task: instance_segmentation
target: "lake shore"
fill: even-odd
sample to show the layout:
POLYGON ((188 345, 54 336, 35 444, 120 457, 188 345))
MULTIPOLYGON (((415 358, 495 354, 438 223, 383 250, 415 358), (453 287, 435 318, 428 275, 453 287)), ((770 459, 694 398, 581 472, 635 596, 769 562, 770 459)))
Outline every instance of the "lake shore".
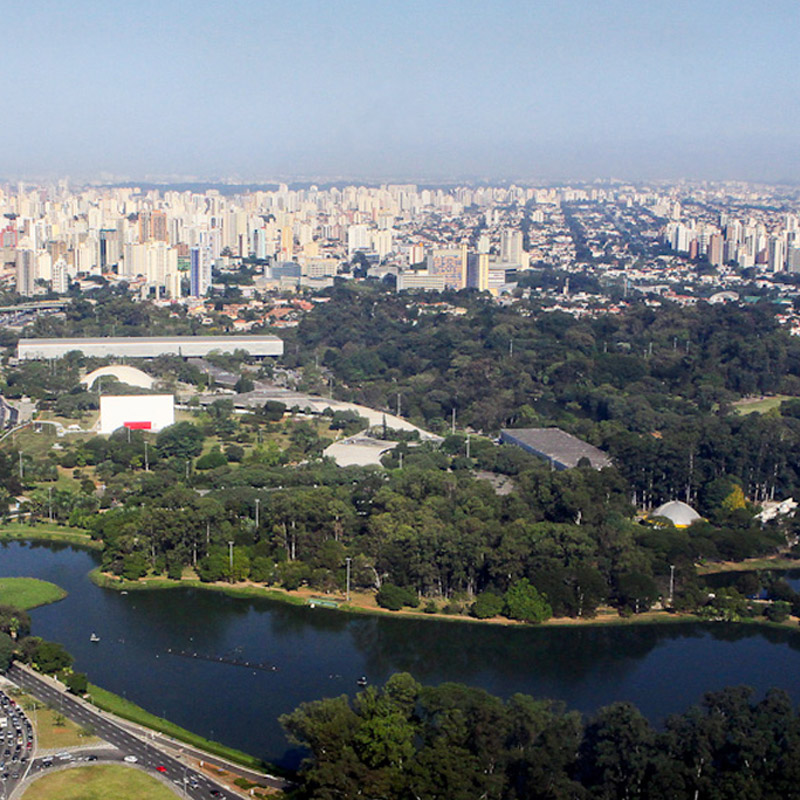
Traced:
MULTIPOLYGON (((288 590, 247 582, 232 584, 221 582, 204 582, 195 577, 174 580, 164 577, 148 577, 137 580, 127 580, 96 569, 89 573, 90 580, 98 586, 119 591, 147 591, 192 588, 222 593, 232 597, 272 600, 298 606, 321 607, 358 615, 375 615, 393 618, 419 619, 512 627, 527 626, 531 624, 498 616, 487 619, 478 619, 464 614, 428 613, 411 608, 392 611, 378 606, 372 593, 352 593, 350 603, 344 597, 322 595, 311 589, 288 590)), ((536 626, 541 628, 647 625, 703 621, 695 614, 658 609, 624 617, 611 607, 601 607, 593 618, 554 617, 536 626)), ((94 539, 82 530, 53 524, 29 524, 9 523, 0 527, 0 543, 4 540, 21 541, 25 540, 67 544, 98 551, 103 549, 103 542, 94 539)), ((800 569, 800 559, 776 557, 750 559, 740 562, 720 562, 697 566, 699 576, 735 572, 800 569)), ((798 621, 792 618, 784 623, 774 623, 764 619, 750 619, 750 623, 784 628, 797 626, 798 621)))
MULTIPOLYGON (((246 582, 231 584, 220 582, 207 583, 194 578, 175 580, 162 577, 151 577, 130 581, 101 571, 98 567, 90 572, 89 577, 95 585, 117 591, 151 591, 190 588, 222 593, 232 597, 272 600, 298 606, 317 607, 358 615, 372 615, 393 618, 443 621, 457 623, 496 625, 511 627, 534 627, 531 624, 499 616, 486 619, 480 619, 461 614, 427 613, 407 607, 395 612, 375 605, 374 595, 366 593, 353 594, 349 603, 342 597, 321 595, 308 588, 292 591, 246 582)), ((598 610, 597 616, 589 618, 554 617, 535 627, 549 628, 560 627, 665 624, 698 621, 698 617, 692 614, 655 610, 622 618, 615 609, 605 607, 598 610)))

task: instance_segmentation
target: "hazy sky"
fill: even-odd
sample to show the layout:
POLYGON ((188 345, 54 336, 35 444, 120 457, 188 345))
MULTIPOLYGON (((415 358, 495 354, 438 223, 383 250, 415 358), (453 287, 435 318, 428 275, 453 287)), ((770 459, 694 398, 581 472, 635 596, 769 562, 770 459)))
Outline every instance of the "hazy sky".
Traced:
POLYGON ((489 179, 676 178, 800 179, 800 1, 740 2, 736 0, 441 0, 184 0, 39 0, 14 4, 6 19, 3 54, 6 82, 5 114, 0 131, 0 177, 111 174, 138 177, 173 174, 260 180, 275 176, 441 179, 470 176, 489 179))

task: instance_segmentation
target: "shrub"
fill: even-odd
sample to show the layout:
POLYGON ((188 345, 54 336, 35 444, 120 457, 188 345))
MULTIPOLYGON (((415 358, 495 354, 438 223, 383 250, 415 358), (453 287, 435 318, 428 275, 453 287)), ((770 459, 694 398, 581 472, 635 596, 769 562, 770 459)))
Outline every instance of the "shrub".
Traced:
POLYGON ((381 587, 376 596, 376 601, 380 607, 395 611, 399 610, 404 606, 418 607, 419 600, 415 592, 411 589, 403 587, 399 587, 393 584, 387 583, 381 587))
POLYGON ((181 563, 177 560, 173 560, 168 563, 167 572, 167 578, 174 580, 181 580, 182 576, 183 570, 181 563))
POLYGON ((503 606, 503 599, 496 594, 490 591, 486 591, 477 595, 475 601, 471 607, 470 614, 479 619, 485 619, 497 616, 502 612, 503 606))

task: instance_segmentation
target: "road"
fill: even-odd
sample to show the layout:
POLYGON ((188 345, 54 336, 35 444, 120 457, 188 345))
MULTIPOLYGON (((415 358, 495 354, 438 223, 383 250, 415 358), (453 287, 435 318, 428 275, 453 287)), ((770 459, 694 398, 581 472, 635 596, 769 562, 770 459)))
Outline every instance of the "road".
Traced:
MULTIPOLYGON (((91 752, 106 760, 122 760, 127 756, 134 756, 138 766, 153 772, 160 766, 164 767, 159 773, 181 789, 186 798, 207 798, 213 795, 228 800, 241 800, 241 795, 218 784, 205 775, 165 752, 154 744, 133 734, 107 715, 96 710, 87 703, 56 688, 49 682, 16 665, 11 665, 6 677, 43 702, 50 705, 81 726, 92 730, 96 736, 115 746, 119 752, 119 757, 102 753, 100 749, 91 752)), ((36 758, 31 767, 31 776, 44 769, 44 759, 36 758)), ((282 788, 286 786, 285 782, 263 777, 260 782, 282 788)), ((59 762, 56 757, 52 763, 59 762)))
POLYGON ((0 776, 2 791, 2 800, 12 796, 19 783, 24 780, 31 766, 30 760, 35 743, 32 725, 16 702, 4 692, 0 691, 0 715, 4 719, 3 726, 0 730, 0 776))

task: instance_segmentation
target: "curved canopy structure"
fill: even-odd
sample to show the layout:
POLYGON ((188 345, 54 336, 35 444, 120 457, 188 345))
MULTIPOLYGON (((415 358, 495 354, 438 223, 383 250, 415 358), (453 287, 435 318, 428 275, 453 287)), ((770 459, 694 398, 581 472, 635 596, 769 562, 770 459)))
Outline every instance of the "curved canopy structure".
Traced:
POLYGON ((155 383, 155 379, 143 371, 133 367, 124 365, 114 365, 99 368, 88 374, 81 380, 81 384, 86 385, 87 389, 91 390, 96 382, 104 376, 112 376, 122 383, 139 388, 152 389, 155 383))
POLYGON ((669 519, 676 528, 684 528, 688 527, 695 522, 702 519, 695 509, 681 501, 674 500, 663 504, 656 509, 651 515, 651 517, 663 517, 669 519))

